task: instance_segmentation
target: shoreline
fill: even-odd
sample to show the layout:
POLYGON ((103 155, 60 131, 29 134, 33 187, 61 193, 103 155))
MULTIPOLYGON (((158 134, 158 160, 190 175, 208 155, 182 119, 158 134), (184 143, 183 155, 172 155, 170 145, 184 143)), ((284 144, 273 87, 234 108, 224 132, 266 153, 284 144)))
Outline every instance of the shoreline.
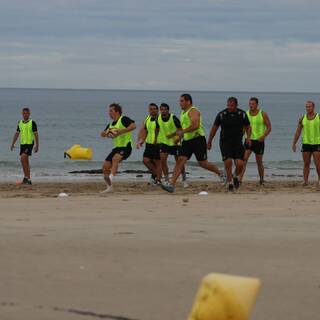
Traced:
MULTIPOLYGON (((158 186, 154 186, 148 185, 147 181, 114 181, 114 193, 101 195, 99 192, 105 189, 105 184, 101 181, 88 181, 60 182, 35 182, 32 186, 20 185, 16 185, 15 183, 5 182, 0 183, 0 198, 53 198, 57 197, 59 193, 64 192, 73 197, 86 196, 112 197, 114 195, 174 195, 197 195, 201 191, 207 191, 209 195, 228 193, 225 187, 221 186, 219 182, 207 180, 191 180, 188 188, 183 188, 181 182, 177 182, 176 192, 173 194, 168 194, 158 186)), ((244 194, 248 195, 253 194, 268 194, 277 193, 284 194, 288 193, 295 194, 299 194, 320 193, 320 191, 316 186, 316 182, 312 181, 308 186, 304 187, 300 181, 294 181, 278 180, 267 182, 264 186, 260 186, 258 182, 250 181, 245 182, 239 189, 233 192, 233 194, 244 194)))

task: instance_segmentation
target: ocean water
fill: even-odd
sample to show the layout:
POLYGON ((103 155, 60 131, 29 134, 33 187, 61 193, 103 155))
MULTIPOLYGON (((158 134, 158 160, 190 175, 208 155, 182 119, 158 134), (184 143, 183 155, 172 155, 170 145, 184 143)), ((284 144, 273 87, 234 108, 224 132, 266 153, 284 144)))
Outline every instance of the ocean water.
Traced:
MULTIPOLYGON (((113 102, 118 102, 124 107, 124 113, 134 119, 139 127, 147 112, 147 107, 150 102, 160 103, 165 102, 171 106, 172 111, 179 116, 180 110, 178 103, 181 92, 171 91, 138 91, 116 90, 62 90, 40 89, 0 89, 0 108, 1 112, 0 135, 0 181, 13 181, 21 176, 18 152, 18 146, 12 153, 9 149, 20 116, 21 106, 30 106, 32 113, 32 118, 37 122, 40 136, 40 152, 31 158, 33 179, 40 180, 62 180, 99 179, 98 175, 84 174, 71 174, 70 171, 99 169, 104 159, 112 147, 112 140, 100 138, 100 133, 109 121, 106 111, 106 106, 113 102), (72 161, 64 158, 64 151, 74 144, 80 144, 85 147, 91 147, 94 151, 94 159, 90 161, 72 161)), ((246 110, 249 97, 253 95, 260 99, 261 108, 268 113, 272 121, 273 131, 266 141, 265 162, 267 179, 297 179, 301 177, 302 169, 301 152, 293 153, 291 149, 291 143, 296 127, 298 119, 304 112, 305 101, 312 98, 317 104, 320 100, 320 94, 296 93, 191 92, 194 102, 202 112, 205 129, 208 134, 217 112, 225 108, 227 96, 236 96, 239 100, 239 106, 246 110)), ((141 162, 142 156, 142 151, 134 150, 132 156, 121 165, 121 170, 145 170, 141 162)), ((194 157, 188 164, 187 170, 191 178, 207 178, 211 175, 196 166, 194 157)), ((214 141, 214 148, 209 153, 209 159, 223 167, 219 150, 218 135, 214 141)), ((248 167, 247 178, 252 180, 258 178, 253 156, 248 167)), ((142 179, 134 173, 121 173, 118 179, 142 179)), ((172 168, 173 162, 171 158, 170 163, 172 168)), ((315 176, 314 169, 311 176, 315 176)), ((136 138, 137 131, 133 134, 136 138)))

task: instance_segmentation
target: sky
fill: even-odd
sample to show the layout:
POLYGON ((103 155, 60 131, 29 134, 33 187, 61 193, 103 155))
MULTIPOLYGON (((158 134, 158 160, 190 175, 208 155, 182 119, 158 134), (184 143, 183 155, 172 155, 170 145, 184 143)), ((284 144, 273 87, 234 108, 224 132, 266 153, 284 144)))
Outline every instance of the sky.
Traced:
POLYGON ((199 0, 195 1, 181 0, 116 0, 0 0, 0 87, 118 89, 240 91, 264 91, 319 92, 320 44, 320 0, 199 0))

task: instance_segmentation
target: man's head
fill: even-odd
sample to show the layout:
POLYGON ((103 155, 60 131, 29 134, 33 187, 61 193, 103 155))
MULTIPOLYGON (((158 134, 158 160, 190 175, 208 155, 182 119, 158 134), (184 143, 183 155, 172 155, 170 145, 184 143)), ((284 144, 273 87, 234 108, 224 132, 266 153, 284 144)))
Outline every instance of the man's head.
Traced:
POLYGON ((109 105, 109 115, 112 120, 116 120, 119 119, 119 118, 122 114, 122 108, 120 104, 116 103, 113 103, 109 105))
POLYGON ((250 111, 256 111, 259 105, 259 101, 258 98, 255 97, 251 97, 249 101, 249 107, 250 111))
POLYGON ((149 115, 154 118, 157 117, 158 113, 158 109, 159 109, 157 105, 154 103, 150 103, 148 108, 149 110, 149 115))
POLYGON ((24 121, 25 121, 29 120, 30 116, 30 112, 31 113, 29 108, 27 107, 23 107, 22 112, 22 116, 24 121))
POLYGON ((236 110, 238 105, 238 101, 237 98, 233 97, 229 97, 227 101, 227 109, 231 112, 235 111, 236 110))
POLYGON ((182 110, 186 110, 192 106, 193 102, 192 98, 190 94, 185 93, 180 96, 180 106, 182 110))
POLYGON ((161 115, 165 117, 169 115, 170 109, 169 105, 165 103, 162 103, 160 106, 160 111, 161 115))
POLYGON ((306 112, 309 114, 313 114, 314 112, 315 107, 315 103, 314 102, 309 100, 309 101, 306 102, 306 112))

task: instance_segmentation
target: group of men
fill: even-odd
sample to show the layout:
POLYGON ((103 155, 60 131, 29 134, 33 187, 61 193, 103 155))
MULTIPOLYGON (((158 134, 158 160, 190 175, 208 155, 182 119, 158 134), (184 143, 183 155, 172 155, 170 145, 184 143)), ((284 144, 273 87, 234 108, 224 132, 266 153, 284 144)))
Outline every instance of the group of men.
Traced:
MULTIPOLYGON (((201 112, 194 104, 190 94, 186 93, 180 96, 180 102, 181 112, 180 119, 171 112, 168 104, 162 103, 159 108, 155 103, 150 103, 148 107, 148 114, 143 121, 139 130, 136 144, 134 144, 132 132, 136 129, 135 121, 122 114, 122 107, 116 103, 112 103, 107 110, 112 121, 101 133, 101 137, 113 139, 114 147, 105 160, 103 166, 104 179, 107 186, 103 193, 113 192, 113 179, 117 172, 120 162, 129 158, 135 145, 140 150, 144 144, 143 162, 151 174, 151 185, 160 186, 166 191, 171 193, 175 191, 176 182, 181 174, 184 187, 188 186, 185 167, 189 159, 194 155, 199 166, 217 175, 222 185, 226 185, 229 191, 239 188, 242 182, 248 160, 253 152, 255 156, 261 185, 264 185, 264 172, 263 157, 265 145, 265 140, 272 130, 270 120, 266 112, 259 108, 259 100, 255 97, 250 98, 248 112, 238 108, 238 100, 234 97, 230 97, 227 101, 227 107, 217 114, 207 140, 203 124, 201 112), (220 128, 220 149, 224 166, 223 172, 216 165, 208 161, 207 151, 212 149, 212 141, 220 128), (167 162, 170 155, 174 157, 176 163, 171 177, 169 177, 169 170, 167 162)), ((302 132, 302 151, 304 163, 304 185, 308 184, 311 159, 313 156, 318 175, 318 186, 320 186, 320 115, 315 112, 315 103, 309 100, 306 104, 306 113, 300 120, 294 137, 292 149, 296 152, 296 145, 302 132)), ((29 160, 33 150, 38 153, 39 147, 39 140, 36 122, 30 119, 30 111, 27 107, 22 110, 23 119, 19 123, 11 147, 12 151, 20 134, 20 154, 24 177, 21 184, 31 184, 29 160)))

